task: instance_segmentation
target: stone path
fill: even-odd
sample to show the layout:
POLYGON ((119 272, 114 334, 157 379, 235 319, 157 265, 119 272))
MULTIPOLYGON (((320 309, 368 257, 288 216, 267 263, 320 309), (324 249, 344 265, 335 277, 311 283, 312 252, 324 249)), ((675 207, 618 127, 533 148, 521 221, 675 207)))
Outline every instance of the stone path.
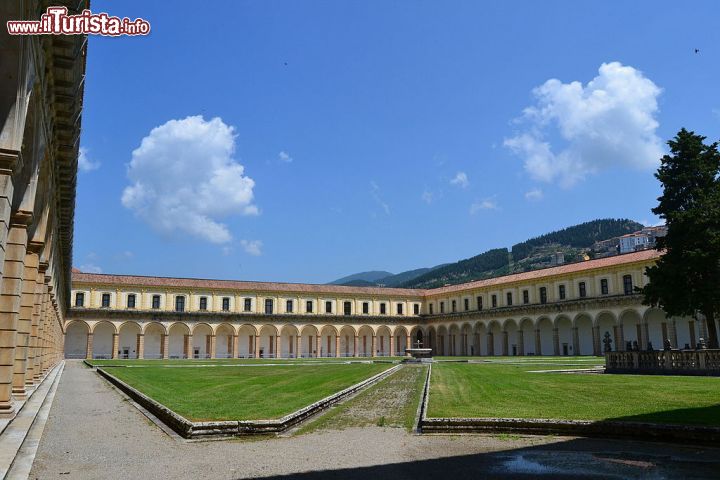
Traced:
POLYGON ((229 479, 253 477, 282 478, 335 479, 512 478, 716 478, 720 467, 720 450, 635 442, 554 437, 519 437, 498 435, 420 436, 409 433, 403 428, 351 427, 341 430, 322 430, 311 434, 282 438, 201 442, 179 441, 167 435, 81 362, 67 361, 30 475, 34 479, 92 479, 109 478, 154 479, 229 479))

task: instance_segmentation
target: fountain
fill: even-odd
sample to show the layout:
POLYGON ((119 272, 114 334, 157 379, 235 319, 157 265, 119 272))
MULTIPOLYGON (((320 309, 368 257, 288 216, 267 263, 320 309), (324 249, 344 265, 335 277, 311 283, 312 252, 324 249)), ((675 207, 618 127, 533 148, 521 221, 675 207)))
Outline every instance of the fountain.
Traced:
POLYGON ((405 362, 412 363, 427 363, 432 362, 432 348, 421 348, 421 340, 418 340, 415 347, 406 348, 405 351, 406 354, 411 356, 411 358, 405 360, 405 362))

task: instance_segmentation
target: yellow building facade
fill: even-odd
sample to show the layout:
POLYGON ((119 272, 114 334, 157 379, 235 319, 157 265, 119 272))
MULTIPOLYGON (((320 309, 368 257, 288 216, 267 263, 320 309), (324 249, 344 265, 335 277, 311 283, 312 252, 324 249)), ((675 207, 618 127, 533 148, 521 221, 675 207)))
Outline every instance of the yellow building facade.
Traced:
POLYGON ((655 262, 659 253, 650 250, 434 289, 410 289, 252 282, 73 273, 72 306, 66 324, 65 356, 77 358, 264 358, 402 356, 407 347, 420 345, 432 348, 435 355, 464 356, 487 355, 598 355, 604 352, 606 333, 612 350, 662 348, 666 338, 676 348, 694 348, 698 339, 707 336, 704 322, 686 318, 667 318, 661 310, 644 306, 634 288, 646 284, 645 268, 655 262))

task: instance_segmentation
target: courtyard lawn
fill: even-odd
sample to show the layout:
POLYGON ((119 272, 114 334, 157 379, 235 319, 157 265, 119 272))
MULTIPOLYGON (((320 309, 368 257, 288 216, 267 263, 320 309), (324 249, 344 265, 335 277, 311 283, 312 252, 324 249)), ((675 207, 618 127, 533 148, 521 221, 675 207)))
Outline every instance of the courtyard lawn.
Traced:
POLYGON ((433 364, 428 411, 428 418, 449 417, 487 417, 633 421, 640 422, 720 426, 720 377, 697 377, 590 374, 530 373, 534 370, 570 369, 583 367, 561 367, 556 360, 543 364, 528 360, 528 365, 441 363, 433 364))
POLYGON ((106 371, 191 421, 244 420, 275 419, 290 413, 390 368, 392 364, 331 364, 309 365, 299 363, 295 365, 225 367, 221 366, 198 366, 194 368, 168 368, 162 367, 120 368, 106 367, 106 371))
POLYGON ((315 363, 319 364, 329 362, 367 362, 374 361, 378 362, 399 361, 404 357, 343 357, 339 358, 329 357, 321 357, 319 358, 281 359, 266 358, 268 359, 229 359, 140 359, 100 359, 86 360, 86 362, 96 367, 117 366, 188 366, 211 365, 254 364, 267 364, 276 363, 280 364, 309 363, 315 363))

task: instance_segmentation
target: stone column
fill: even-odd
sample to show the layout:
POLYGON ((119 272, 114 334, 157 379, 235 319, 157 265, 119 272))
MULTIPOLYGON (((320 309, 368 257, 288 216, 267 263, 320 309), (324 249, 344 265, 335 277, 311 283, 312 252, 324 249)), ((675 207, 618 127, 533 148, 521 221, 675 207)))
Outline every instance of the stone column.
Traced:
POLYGON ((92 359, 93 357, 93 333, 88 332, 86 340, 86 359, 92 359))
POLYGON ((535 332, 535 355, 537 356, 541 356, 542 354, 542 346, 540 329, 536 329, 535 332))
POLYGON ((275 358, 281 358, 281 338, 278 334, 275 337, 275 358))
POLYGON ((335 337, 335 357, 338 358, 340 357, 340 337, 341 336, 337 335, 335 337))
POLYGON ((596 357, 602 354, 600 327, 596 326, 592 328, 593 338, 593 353, 596 357))
POLYGON ((188 334, 184 335, 184 351, 186 358, 191 359, 193 358, 193 338, 192 334, 188 334))
POLYGON ((296 358, 301 358, 302 339, 302 335, 297 335, 296 338, 296 345, 295 354, 296 358))
POLYGON ((168 359, 169 357, 169 338, 170 338, 168 334, 162 334, 161 337, 161 355, 162 359, 168 359))
POLYGON ((138 359, 143 359, 144 357, 144 334, 140 333, 141 334, 137 334, 137 338, 136 355, 138 359))
POLYGON ((119 334, 117 333, 113 333, 112 338, 112 359, 116 359, 118 358, 119 344, 119 334))
POLYGON ((493 333, 488 331, 487 336, 487 347, 489 357, 494 355, 494 344, 493 333))
POLYGON ((358 357, 358 335, 354 335, 353 351, 353 355, 354 357, 358 357))
POLYGON ((509 341, 508 332, 503 330, 502 335, 503 335, 502 340, 502 355, 504 356, 508 356, 509 350, 509 341))
POLYGON ((35 340, 33 348, 34 352, 33 363, 33 382, 38 383, 41 376, 42 342, 44 337, 43 306, 44 280, 44 274, 47 269, 47 263, 40 262, 38 272, 36 279, 36 288, 35 303, 33 317, 33 324, 35 340))
MULTIPOLYGON (((647 350, 649 339, 649 327, 647 322, 643 322, 641 327, 642 335, 641 344, 640 348, 643 350, 647 350)), ((658 346, 657 345, 653 347, 663 349, 662 345, 658 346)))
POLYGON ((393 335, 390 335, 389 339, 390 343, 390 357, 395 356, 395 338, 397 338, 393 335))
MULTIPOLYGON (((11 414, 13 410, 12 397, 13 382, 15 367, 16 347, 18 338, 17 331, 24 271, 24 262, 26 253, 27 235, 27 226, 31 220, 31 215, 18 212, 12 216, 8 233, 0 289, 0 415, 11 414)), ((24 381, 22 390, 24 393, 24 381)))
POLYGON ((372 357, 376 357, 377 341, 377 337, 374 333, 372 336, 371 346, 372 352, 371 350, 371 355, 372 357))
POLYGON ((555 357, 560 355, 559 334, 559 329, 557 328, 553 328, 553 347, 555 357))
POLYGON ((238 356, 238 345, 239 339, 238 335, 233 334, 231 338, 232 345, 230 350, 232 358, 237 358, 238 356))
POLYGON ((618 324, 618 331, 619 339, 618 341, 620 345, 619 350, 624 351, 626 350, 626 347, 624 333, 624 328, 622 324, 618 324))
POLYGON ((579 331, 578 327, 573 327, 572 331, 573 335, 573 354, 576 355, 580 355, 580 352, 579 331))
MULTIPOLYGON (((413 346, 411 343, 411 337, 408 333, 408 335, 406 335, 406 349, 409 348, 413 348, 413 346)), ((404 353, 402 354, 407 356, 408 354, 405 352, 401 352, 404 353)))
POLYGON ((217 353, 216 335, 212 334, 208 336, 209 338, 209 351, 207 352, 210 356, 211 360, 217 358, 216 351, 217 353))
POLYGON ((522 329, 521 329, 517 331, 518 351, 517 349, 518 355, 519 356, 523 356, 525 355, 524 348, 524 333, 522 329))
POLYGON ((316 348, 315 346, 316 352, 316 357, 320 358, 321 356, 322 339, 321 335, 317 335, 315 338, 316 342, 315 340, 316 348))
POLYGON ((259 338, 261 338, 257 335, 255 335, 254 338, 253 342, 254 348, 254 358, 260 358, 260 343, 259 338))

